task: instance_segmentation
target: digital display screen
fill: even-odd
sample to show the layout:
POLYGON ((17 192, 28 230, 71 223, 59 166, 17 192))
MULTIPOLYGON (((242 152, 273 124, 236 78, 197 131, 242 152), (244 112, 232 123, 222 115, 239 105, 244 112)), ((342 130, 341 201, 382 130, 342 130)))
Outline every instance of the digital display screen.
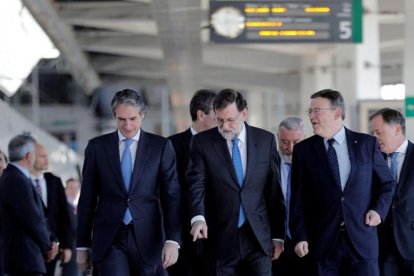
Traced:
POLYGON ((344 42, 355 43, 362 42, 362 0, 342 0, 332 1, 324 0, 302 1, 297 0, 283 1, 232 1, 210 0, 210 40, 215 42, 232 43, 285 42, 291 43, 296 42, 308 43, 313 42, 344 42))

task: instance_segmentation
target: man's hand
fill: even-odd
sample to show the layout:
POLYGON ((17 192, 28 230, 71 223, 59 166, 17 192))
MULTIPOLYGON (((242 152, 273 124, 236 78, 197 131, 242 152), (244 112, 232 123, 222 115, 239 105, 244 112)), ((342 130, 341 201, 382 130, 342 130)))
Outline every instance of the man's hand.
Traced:
POLYGON ((162 264, 164 269, 176 263, 178 259, 179 252, 178 251, 178 245, 174 243, 166 242, 162 251, 162 264))
POLYGON ((46 253, 45 260, 46 263, 51 261, 54 260, 59 251, 59 243, 55 241, 53 241, 52 244, 51 250, 50 250, 46 253))
POLYGON ((88 249, 81 249, 77 250, 77 256, 76 260, 79 268, 81 271, 82 272, 88 274, 90 271, 92 267, 90 252, 88 249))
POLYGON ((273 249, 272 260, 274 260, 278 259, 280 255, 284 250, 284 246, 283 242, 277 240, 273 240, 272 242, 273 244, 273 249))
POLYGON ((380 224, 381 223, 381 219, 379 215, 376 211, 372 210, 369 210, 367 214, 366 213, 365 223, 370 226, 376 226, 380 224))
POLYGON ((302 241, 297 243, 294 249, 295 253, 300 257, 303 257, 309 253, 308 246, 308 242, 306 241, 302 241))
POLYGON ((193 223, 192 226, 190 233, 193 237, 193 242, 197 240, 198 239, 207 239, 207 226, 205 221, 197 221, 193 223))
POLYGON ((66 249, 61 249, 61 260, 63 264, 68 263, 70 260, 72 256, 72 250, 68 248, 64 248, 66 249))

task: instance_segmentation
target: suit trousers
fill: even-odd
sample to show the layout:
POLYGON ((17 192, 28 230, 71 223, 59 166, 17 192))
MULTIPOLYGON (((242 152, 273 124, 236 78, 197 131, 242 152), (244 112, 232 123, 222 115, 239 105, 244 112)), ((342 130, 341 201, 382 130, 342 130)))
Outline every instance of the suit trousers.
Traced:
MULTIPOLYGON (((380 262, 380 276, 410 276, 414 275, 414 261, 410 260, 404 260, 399 252, 395 242, 393 234, 387 241, 382 241, 388 243, 387 250, 381 255, 379 260, 380 262)), ((406 242, 412 242, 411 240, 406 242)))
POLYGON ((208 268, 207 257, 202 254, 202 240, 198 240, 193 243, 191 239, 190 243, 186 243, 181 246, 179 253, 179 257, 177 263, 171 266, 167 269, 169 276, 208 276, 208 268))
POLYGON ((379 276, 378 258, 366 259, 361 258, 354 248, 346 230, 342 229, 339 234, 339 236, 330 254, 321 260, 316 262, 311 265, 312 272, 312 276, 379 276))
POLYGON ((297 255, 294 250, 295 244, 292 240, 288 238, 284 243, 284 250, 278 259, 272 262, 272 270, 273 276, 289 276, 296 275, 307 276, 309 273, 309 256, 302 257, 302 258, 297 255))
POLYGON ((57 255, 55 259, 45 264, 46 266, 46 276, 53 276, 55 271, 58 258, 60 258, 60 254, 57 255))
POLYGON ((161 251, 160 254, 160 263, 151 265, 144 262, 139 251, 136 240, 133 223, 126 225, 122 224, 115 238, 109 251, 102 261, 96 263, 97 275, 102 276, 126 276, 130 275, 149 276, 168 276, 167 272, 163 268, 161 262, 161 251))
POLYGON ((231 256, 230 254, 227 258, 214 260, 210 271, 212 275, 217 276, 271 276, 271 256, 265 254, 256 238, 250 225, 247 222, 238 229, 238 247, 237 254, 231 256))

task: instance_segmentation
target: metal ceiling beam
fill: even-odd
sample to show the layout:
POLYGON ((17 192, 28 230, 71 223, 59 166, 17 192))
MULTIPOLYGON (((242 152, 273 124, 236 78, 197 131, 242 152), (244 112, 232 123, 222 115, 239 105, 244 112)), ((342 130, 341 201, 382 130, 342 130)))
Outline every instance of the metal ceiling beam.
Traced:
POLYGON ((62 21, 49 0, 38 0, 34 1, 30 0, 22 0, 22 2, 28 9, 39 24, 54 43, 61 53, 68 65, 72 75, 76 82, 81 86, 85 93, 89 95, 93 93, 93 91, 101 85, 101 81, 95 70, 92 67, 77 43, 77 41, 71 29, 64 23, 62 21))
POLYGON ((174 112, 177 130, 181 131, 188 127, 190 123, 188 111, 188 107, 191 97, 195 91, 201 88, 202 52, 201 33, 200 35, 202 13, 200 0, 153 0, 152 5, 154 17, 156 21, 161 41, 164 59, 171 102, 174 112))

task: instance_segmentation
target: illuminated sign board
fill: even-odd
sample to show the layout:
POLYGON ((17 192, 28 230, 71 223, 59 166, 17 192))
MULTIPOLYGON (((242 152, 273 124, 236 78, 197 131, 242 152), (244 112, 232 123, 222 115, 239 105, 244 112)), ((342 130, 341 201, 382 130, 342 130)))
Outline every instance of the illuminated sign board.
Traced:
POLYGON ((302 1, 298 0, 282 1, 275 0, 269 1, 232 1, 210 0, 210 40, 216 42, 232 43, 285 42, 346 42, 353 43, 362 42, 362 0, 324 0, 302 1))

